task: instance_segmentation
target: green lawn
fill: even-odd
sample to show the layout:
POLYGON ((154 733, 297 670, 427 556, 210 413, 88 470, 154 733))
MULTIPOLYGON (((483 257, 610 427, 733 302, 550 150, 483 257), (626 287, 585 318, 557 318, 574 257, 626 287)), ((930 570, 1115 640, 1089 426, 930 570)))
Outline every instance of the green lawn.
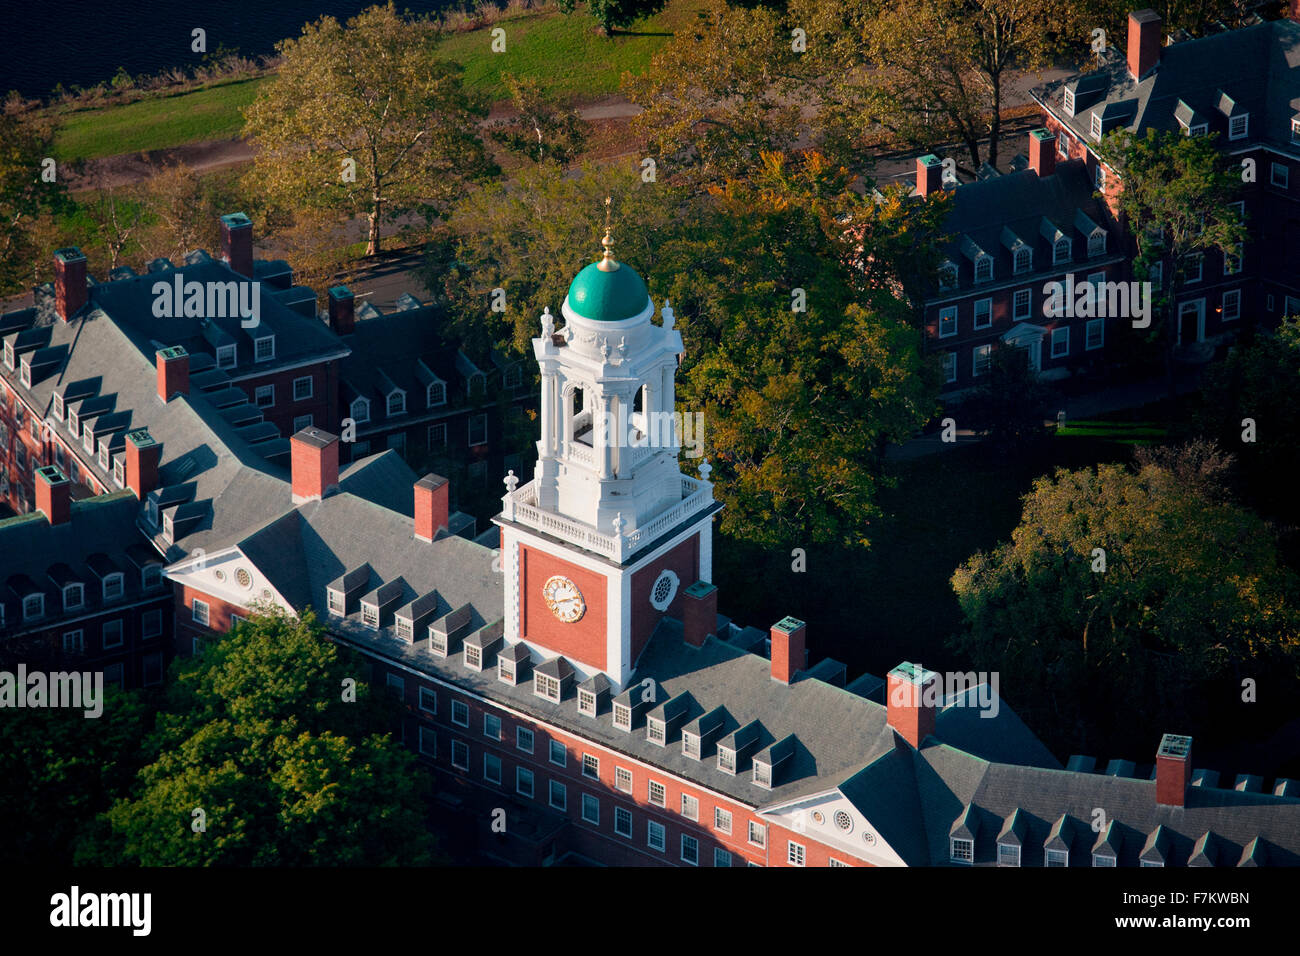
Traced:
MULTIPOLYGON (((537 78, 543 89, 564 100, 592 98, 616 92, 623 72, 644 72, 653 54, 668 41, 670 32, 692 22, 702 0, 675 0, 666 10, 633 26, 634 33, 603 37, 594 33, 595 21, 584 12, 523 14, 475 31, 450 34, 439 44, 439 55, 454 60, 464 68, 467 86, 499 101, 508 95, 500 79, 505 72, 537 78), (493 53, 491 30, 498 26, 506 31, 506 51, 493 53)), ((222 83, 196 91, 151 98, 124 105, 69 113, 59 129, 56 142, 57 158, 66 161, 138 152, 238 136, 242 125, 241 108, 251 103, 268 77, 222 83)))
POLYGON ((177 146, 191 142, 238 137, 243 122, 239 110, 253 101, 259 88, 268 78, 263 77, 225 83, 190 92, 146 99, 124 105, 69 114, 60 127, 56 139, 56 157, 62 160, 88 159, 177 146))

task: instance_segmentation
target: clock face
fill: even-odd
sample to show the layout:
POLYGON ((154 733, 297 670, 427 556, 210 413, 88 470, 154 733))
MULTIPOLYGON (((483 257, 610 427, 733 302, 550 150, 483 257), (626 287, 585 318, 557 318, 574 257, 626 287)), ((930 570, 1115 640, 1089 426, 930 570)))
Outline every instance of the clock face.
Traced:
POLYGON ((574 623, 581 619, 585 613, 586 607, 583 596, 575 583, 563 575, 556 575, 547 579, 542 588, 542 593, 552 613, 561 621, 567 623, 574 623))

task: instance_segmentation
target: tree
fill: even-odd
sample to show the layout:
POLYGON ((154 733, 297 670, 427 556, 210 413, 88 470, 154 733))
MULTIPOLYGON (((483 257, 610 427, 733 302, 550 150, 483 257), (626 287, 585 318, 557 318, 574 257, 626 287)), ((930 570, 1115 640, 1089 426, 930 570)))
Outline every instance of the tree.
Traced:
POLYGON ((1171 271, 1168 296, 1153 296, 1150 341, 1164 350, 1167 369, 1172 376, 1172 350, 1179 339, 1171 307, 1185 283, 1189 259, 1215 249, 1234 256, 1246 237, 1244 222, 1232 206, 1241 188, 1240 170, 1214 146, 1216 135, 1192 137, 1177 131, 1160 131, 1148 128, 1144 136, 1136 136, 1123 129, 1112 132, 1102 141, 1102 158, 1119 173, 1123 184, 1119 196, 1120 209, 1139 247, 1134 270, 1139 279, 1148 279, 1153 264, 1167 262, 1171 271))
POLYGON ((93 823, 95 815, 108 809, 114 800, 126 793, 143 760, 141 752, 150 723, 150 711, 142 694, 122 692, 110 684, 105 688, 100 717, 89 719, 78 709, 26 709, 6 712, 0 722, 0 820, 0 863, 10 866, 71 865, 78 841, 93 823))
POLYGON ((391 700, 373 696, 360 678, 364 664, 352 654, 339 651, 310 613, 294 619, 274 610, 262 610, 194 658, 177 661, 157 725, 155 758, 139 772, 135 789, 103 815, 101 828, 80 851, 79 862, 123 862, 144 865, 368 865, 429 863, 434 856, 433 842, 424 824, 427 777, 415 767, 413 758, 386 734, 396 714, 391 700), (344 699, 348 680, 355 681, 355 702, 344 699))
POLYGON ((561 109, 545 96, 536 80, 507 73, 502 79, 510 93, 515 115, 495 122, 490 134, 494 140, 509 150, 535 162, 552 161, 564 166, 572 162, 584 151, 587 136, 586 123, 577 111, 561 109))
POLYGON ((961 408, 961 413, 987 431, 987 440, 1001 453, 1012 453, 1046 436, 1043 415, 1049 393, 1028 364, 1028 355, 1024 349, 1005 345, 993 349, 988 372, 961 408))
POLYGON ((330 16, 304 26, 302 36, 279 44, 282 66, 274 81, 245 112, 245 133, 257 147, 256 172, 271 196, 290 207, 311 206, 367 217, 367 256, 380 252, 382 222, 415 213, 430 221, 473 180, 493 171, 477 129, 487 108, 463 89, 458 66, 435 58, 432 29, 426 22, 407 22, 397 15, 391 3, 369 8, 343 26, 330 16))
POLYGON ((1233 733, 1224 714, 1242 722, 1241 678, 1248 675, 1268 683, 1273 716, 1294 705, 1300 638, 1295 575, 1280 565, 1274 537, 1262 520, 1224 497, 1226 457, 1211 444, 1197 443, 1176 451, 1143 454, 1133 468, 1109 463, 1038 479, 1025 499, 1022 516, 1009 541, 971 557, 951 578, 966 624, 953 645, 977 666, 1001 672, 1004 691, 1029 723, 1059 748, 1119 749, 1128 743, 1133 727, 1176 728, 1217 741, 1233 733))
POLYGON ((47 182, 43 174, 49 166, 47 159, 53 156, 53 124, 48 120, 20 110, 12 103, 7 103, 0 111, 0 293, 16 291, 33 278, 33 261, 37 258, 39 249, 36 233, 41 219, 66 207, 66 194, 61 181, 47 182))
POLYGON ((643 110, 631 123, 635 133, 645 136, 664 177, 686 177, 699 184, 719 183, 727 177, 743 177, 758 164, 760 151, 787 152, 812 132, 810 124, 801 117, 801 107, 809 101, 809 63, 791 49, 790 35, 778 13, 765 9, 747 10, 720 0, 709 0, 693 28, 680 30, 652 60, 650 70, 643 76, 624 74, 622 91, 643 110))
POLYGON ((153 256, 163 256, 175 260, 196 249, 217 249, 220 242, 219 216, 236 206, 225 204, 230 198, 226 191, 218 188, 211 180, 206 180, 184 163, 176 162, 158 171, 149 179, 148 188, 142 195, 147 215, 155 224, 142 240, 153 256))
MULTIPOLYGON (((586 5, 590 14, 598 23, 606 35, 613 33, 615 29, 628 26, 638 19, 655 14, 665 7, 666 0, 586 0, 586 5)), ((575 8, 575 0, 558 0, 559 9, 566 13, 572 13, 575 8)))

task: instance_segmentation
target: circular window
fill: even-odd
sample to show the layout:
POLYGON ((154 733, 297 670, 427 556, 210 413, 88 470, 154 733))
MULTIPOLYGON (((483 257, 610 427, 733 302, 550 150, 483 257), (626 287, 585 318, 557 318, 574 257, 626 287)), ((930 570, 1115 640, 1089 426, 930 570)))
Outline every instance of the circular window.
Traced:
POLYGON ((853 821, 850 815, 845 811, 841 810, 834 813, 834 821, 836 826, 842 831, 847 833, 852 831, 853 827, 853 821))
POLYGON ((252 585, 252 578, 250 573, 244 568, 238 568, 235 573, 236 582, 242 587, 248 590, 252 585))
POLYGON ((216 570, 214 573, 217 580, 223 582, 226 580, 226 574, 224 570, 216 570))
POLYGON ((273 592, 269 588, 265 588, 261 593, 263 598, 269 600, 273 600, 274 598, 273 592))
POLYGON ((865 843, 870 844, 874 844, 875 840, 874 834, 868 831, 863 831, 862 837, 865 843))
POLYGON ((824 814, 820 811, 815 811, 812 813, 813 821, 820 825, 824 823, 825 819, 824 814))
POLYGON ((677 575, 672 570, 664 570, 656 580, 651 590, 650 599, 651 604, 656 610, 663 611, 668 608, 675 596, 679 582, 677 575))

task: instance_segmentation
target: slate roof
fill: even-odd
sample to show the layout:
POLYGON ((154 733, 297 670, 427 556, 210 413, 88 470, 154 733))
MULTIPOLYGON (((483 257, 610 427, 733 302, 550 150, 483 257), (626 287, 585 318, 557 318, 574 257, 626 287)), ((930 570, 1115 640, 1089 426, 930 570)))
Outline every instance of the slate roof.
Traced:
POLYGON ((1158 69, 1139 83, 1128 74, 1123 45, 1113 46, 1110 61, 1093 73, 1050 82, 1033 91, 1033 97, 1089 145, 1097 145, 1089 133, 1093 110, 1105 110, 1132 100, 1132 114, 1122 122, 1130 131, 1181 129, 1178 116, 1190 121, 1194 114, 1207 121, 1210 132, 1221 132, 1220 144, 1234 149, 1264 144, 1292 155, 1300 155, 1300 149, 1291 138, 1291 119, 1300 112, 1300 24, 1287 20, 1276 20, 1162 47, 1158 69), (1233 114, 1250 113, 1247 138, 1237 141, 1227 140, 1228 118, 1219 107, 1228 107, 1233 114), (1064 113, 1063 90, 1076 88, 1075 116, 1064 113))
MULTIPOLYGON (((45 595, 46 615, 30 627, 38 630, 64 615, 61 593, 49 576, 52 571, 63 580, 78 580, 84 584, 84 609, 68 613, 78 617, 91 614, 104 607, 128 604, 144 595, 139 568, 144 562, 162 564, 158 556, 131 544, 139 540, 134 524, 138 506, 132 492, 126 491, 72 502, 69 521, 51 526, 42 512, 33 512, 0 521, 0 603, 5 605, 4 624, 0 632, 12 634, 22 630, 20 598, 10 587, 11 579, 24 577, 45 595), (100 579, 94 575, 87 561, 109 559, 124 575, 124 597, 105 606, 100 579)), ((149 593, 166 598, 165 587, 149 593)))

